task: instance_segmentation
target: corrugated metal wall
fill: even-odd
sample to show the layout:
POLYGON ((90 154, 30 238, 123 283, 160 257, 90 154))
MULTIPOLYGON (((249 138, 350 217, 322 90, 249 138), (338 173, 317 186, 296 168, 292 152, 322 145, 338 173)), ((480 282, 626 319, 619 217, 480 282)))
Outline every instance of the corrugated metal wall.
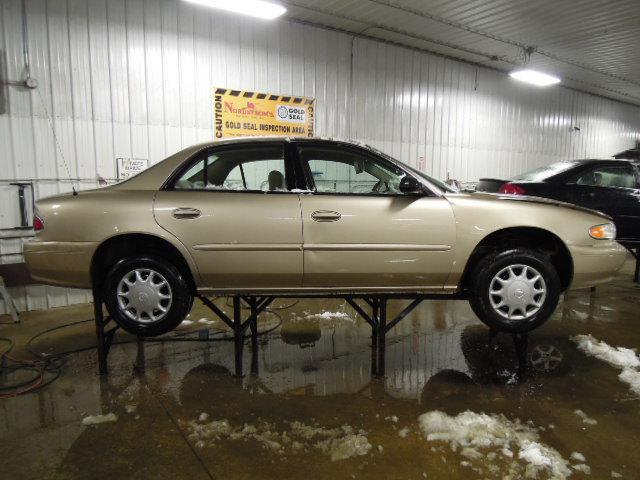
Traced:
MULTIPOLYGON (((500 73, 436 56, 286 21, 267 23, 220 14, 174 0, 27 0, 27 21, 32 75, 40 84, 35 91, 6 86, 0 98, 0 180, 35 180, 36 198, 71 189, 66 166, 82 188, 95 187, 97 174, 109 180, 116 178, 116 157, 148 158, 151 164, 190 144, 213 138, 212 88, 216 86, 305 96, 317 98, 316 130, 319 135, 357 139, 369 143, 437 177, 475 180, 480 176, 508 176, 534 166, 569 157, 608 156, 640 141, 640 109, 563 88, 537 89, 519 85, 500 73)), ((21 11, 20 0, 1 0, 0 55, 8 80, 23 78, 21 11)), ((41 308, 88 300, 87 292, 36 286, 12 291, 21 309, 41 308)), ((18 261, 22 239, 0 240, 2 262, 18 261)), ((3 225, 15 216, 15 204, 3 200, 0 215, 3 225)))

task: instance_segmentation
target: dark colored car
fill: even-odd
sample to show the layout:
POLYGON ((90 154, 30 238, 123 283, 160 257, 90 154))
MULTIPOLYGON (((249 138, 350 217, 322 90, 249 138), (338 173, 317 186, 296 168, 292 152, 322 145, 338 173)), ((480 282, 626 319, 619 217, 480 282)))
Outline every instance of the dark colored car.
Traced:
POLYGON ((613 218, 618 232, 617 240, 621 243, 636 246, 640 244, 640 162, 621 158, 620 160, 581 160, 557 162, 522 174, 508 181, 493 179, 481 179, 476 191, 495 192, 506 194, 537 196, 566 202, 605 213, 613 218))

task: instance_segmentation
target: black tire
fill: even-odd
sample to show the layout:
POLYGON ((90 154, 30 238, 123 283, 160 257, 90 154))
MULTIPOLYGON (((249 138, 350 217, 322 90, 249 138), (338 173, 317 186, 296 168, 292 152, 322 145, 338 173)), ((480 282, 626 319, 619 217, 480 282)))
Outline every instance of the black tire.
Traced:
POLYGON ((107 274, 104 285, 105 304, 111 317, 118 325, 131 334, 149 337, 164 334, 176 328, 190 312, 194 299, 188 284, 184 276, 176 266, 167 261, 151 255, 146 255, 122 259, 113 266, 107 274), (122 279, 136 269, 144 271, 147 269, 152 270, 164 278, 168 284, 170 290, 164 289, 163 294, 170 293, 171 298, 170 302, 164 305, 167 309, 166 313, 158 312, 160 318, 156 320, 149 319, 144 321, 130 318, 120 306, 118 299, 118 288, 122 279))
POLYGON ((531 331, 540 326, 549 319, 556 309, 561 291, 559 276, 549 257, 542 252, 523 248, 514 248, 507 250, 499 251, 490 253, 480 260, 473 270, 471 275, 471 287, 469 293, 469 302, 474 312, 483 323, 492 328, 511 333, 523 333, 531 331), (535 313, 535 308, 531 309, 531 313, 520 312, 524 318, 510 320, 501 315, 492 305, 492 297, 497 304, 500 297, 490 295, 491 284, 495 276, 504 269, 513 265, 524 265, 534 269, 543 277, 546 294, 541 305, 535 313))

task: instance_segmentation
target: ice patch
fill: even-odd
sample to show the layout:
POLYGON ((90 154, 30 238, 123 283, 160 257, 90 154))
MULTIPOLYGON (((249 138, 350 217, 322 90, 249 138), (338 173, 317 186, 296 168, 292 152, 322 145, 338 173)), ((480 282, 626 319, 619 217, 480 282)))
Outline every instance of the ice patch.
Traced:
POLYGON ((127 414, 135 413, 137 409, 137 405, 133 404, 128 404, 130 405, 125 405, 125 410, 127 414))
POLYGON ((597 340, 590 335, 579 335, 569 338, 577 344, 579 349, 585 353, 606 362, 615 367, 622 368, 623 370, 618 377, 621 381, 627 383, 634 394, 640 395, 640 373, 637 369, 640 365, 640 359, 634 350, 622 347, 612 347, 605 343, 597 340))
MULTIPOLYGON (((431 411, 420 416, 418 420, 423 433, 428 441, 447 441, 454 452, 461 448, 461 453, 471 464, 476 463, 478 467, 483 467, 490 454, 500 453, 505 457, 512 460, 503 474, 518 477, 529 477, 534 478, 540 473, 544 472, 557 479, 565 479, 571 475, 568 462, 554 449, 540 442, 537 430, 530 425, 522 424, 519 420, 511 421, 503 415, 478 413, 467 411, 452 417, 440 411, 431 411)), ((494 463, 493 468, 498 468, 497 472, 502 466, 494 463)))
POLYGON ((630 368, 626 368, 619 374, 618 378, 625 383, 629 384, 631 391, 637 395, 640 395, 640 372, 637 371, 630 368))
POLYGON ((194 322, 191 320, 186 319, 182 321, 180 325, 183 326, 188 326, 193 324, 194 322))
POLYGON ((398 435, 402 438, 406 438, 409 434, 410 433, 410 429, 407 427, 405 427, 398 431, 398 435))
POLYGON ((615 471, 611 471, 611 478, 623 478, 623 476, 619 473, 615 471))
POLYGON ((186 428, 188 438, 193 442, 198 449, 212 446, 217 442, 223 440, 254 440, 264 448, 275 453, 281 454, 315 450, 330 457, 333 462, 369 453, 372 447, 367 438, 366 434, 363 430, 355 431, 350 425, 345 425, 335 428, 329 428, 307 425, 301 422, 288 422, 288 429, 280 430, 273 424, 261 421, 254 425, 248 424, 233 427, 227 419, 208 421, 209 416, 204 413, 199 416, 197 421, 182 422, 186 428))
POLYGON ((572 452, 570 456, 571 459, 576 461, 584 463, 586 460, 585 456, 582 454, 578 452, 572 452))
POLYGON ((586 354, 592 356, 608 363, 613 366, 621 368, 630 367, 640 367, 640 360, 634 350, 622 347, 612 347, 606 343, 598 340, 590 335, 577 335, 570 338, 570 340, 577 344, 578 348, 586 354))
POLYGON ((591 473, 591 469, 588 465, 584 464, 577 464, 572 467, 574 470, 579 471, 587 475, 590 475, 591 473))
POLYGON ((305 317, 307 319, 335 320, 343 320, 354 321, 347 313, 343 312, 332 312, 327 311, 317 314, 310 314, 305 317))
POLYGON ((577 410, 574 410, 574 415, 575 414, 582 419, 582 421, 584 424, 592 426, 597 424, 598 423, 596 419, 591 418, 583 411, 579 409, 575 409, 577 410))
POLYGON ((115 413, 107 413, 109 414, 100 415, 88 416, 82 419, 82 425, 96 425, 106 423, 115 422, 119 419, 115 413))
POLYGON ((341 438, 328 439, 315 445, 324 453, 329 455, 332 461, 337 461, 347 459, 355 456, 366 455, 371 449, 371 445, 366 436, 359 434, 349 434, 341 438))

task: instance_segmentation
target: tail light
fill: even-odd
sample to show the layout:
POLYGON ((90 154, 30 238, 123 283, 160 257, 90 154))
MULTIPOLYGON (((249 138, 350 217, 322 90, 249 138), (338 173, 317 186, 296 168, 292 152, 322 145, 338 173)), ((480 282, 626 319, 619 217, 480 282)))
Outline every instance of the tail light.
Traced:
POLYGON ((526 190, 522 187, 518 185, 511 183, 507 183, 503 185, 499 188, 499 193, 505 194, 520 195, 524 195, 526 194, 526 190))
POLYGON ((33 227, 36 232, 41 231, 44 229, 44 220, 37 213, 34 215, 33 226, 33 227))

